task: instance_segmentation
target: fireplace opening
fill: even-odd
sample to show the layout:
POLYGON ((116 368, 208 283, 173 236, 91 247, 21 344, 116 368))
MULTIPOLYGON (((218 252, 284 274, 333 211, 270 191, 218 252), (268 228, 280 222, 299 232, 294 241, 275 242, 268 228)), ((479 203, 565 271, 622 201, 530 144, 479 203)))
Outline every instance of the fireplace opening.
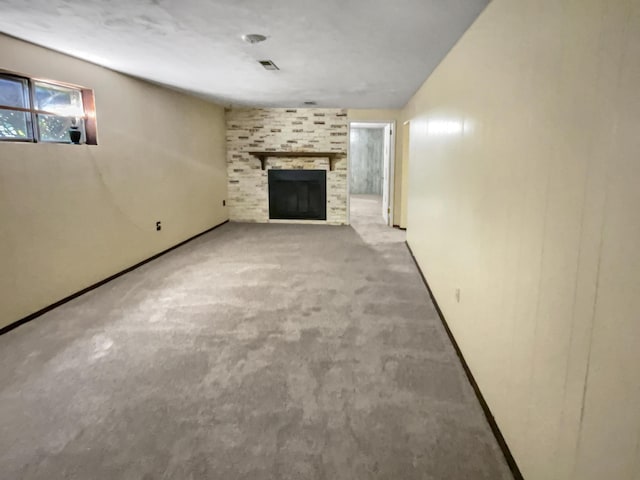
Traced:
POLYGON ((269 208, 269 219, 291 219, 326 220, 326 170, 291 170, 269 169, 268 174, 269 208))

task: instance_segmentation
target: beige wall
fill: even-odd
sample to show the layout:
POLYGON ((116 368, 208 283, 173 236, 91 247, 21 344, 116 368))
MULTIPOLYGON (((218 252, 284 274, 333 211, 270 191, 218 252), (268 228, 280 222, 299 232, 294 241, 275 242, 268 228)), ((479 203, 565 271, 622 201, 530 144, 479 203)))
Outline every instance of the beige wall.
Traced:
POLYGON ((640 3, 636 0, 494 0, 408 104, 402 118, 411 120, 408 210, 408 239, 479 385, 527 480, 640 480, 640 236, 640 3), (455 289, 462 290, 459 304, 455 298, 455 289))
POLYGON ((406 225, 406 196, 403 190, 403 175, 407 168, 406 163, 408 156, 404 154, 402 139, 404 134, 404 128, 403 124, 400 120, 401 114, 401 110, 387 109, 349 109, 347 113, 350 122, 385 122, 396 121, 394 179, 394 224, 404 228, 406 225))
POLYGON ((99 146, 39 144, 0 143, 0 328, 52 303, 226 220, 228 212, 221 206, 227 190, 224 113, 222 108, 195 98, 148 84, 60 54, 0 35, 0 68, 29 75, 82 85, 95 89, 99 146), (163 231, 155 232, 156 220, 162 220, 163 231))

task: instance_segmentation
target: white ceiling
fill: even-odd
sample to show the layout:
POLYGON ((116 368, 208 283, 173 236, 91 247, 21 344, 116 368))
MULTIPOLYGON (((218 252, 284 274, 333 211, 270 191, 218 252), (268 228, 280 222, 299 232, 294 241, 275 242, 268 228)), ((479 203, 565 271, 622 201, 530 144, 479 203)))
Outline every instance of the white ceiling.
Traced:
POLYGON ((490 0, 81 0, 0 0, 0 31, 135 76, 207 97, 225 105, 280 106, 299 106, 306 100, 316 101, 320 107, 367 108, 400 108, 404 105, 483 9, 490 0), (247 33, 261 33, 268 37, 267 42, 251 45, 243 42, 240 37, 247 33), (261 59, 272 59, 281 71, 267 71, 256 62, 261 59))

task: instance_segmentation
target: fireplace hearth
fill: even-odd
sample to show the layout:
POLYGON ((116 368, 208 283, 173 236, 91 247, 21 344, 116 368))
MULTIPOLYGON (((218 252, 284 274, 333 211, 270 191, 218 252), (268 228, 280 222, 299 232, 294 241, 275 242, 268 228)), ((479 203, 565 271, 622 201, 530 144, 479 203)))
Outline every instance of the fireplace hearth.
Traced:
POLYGON ((326 170, 299 170, 269 169, 268 173, 269 219, 316 220, 326 220, 326 170))

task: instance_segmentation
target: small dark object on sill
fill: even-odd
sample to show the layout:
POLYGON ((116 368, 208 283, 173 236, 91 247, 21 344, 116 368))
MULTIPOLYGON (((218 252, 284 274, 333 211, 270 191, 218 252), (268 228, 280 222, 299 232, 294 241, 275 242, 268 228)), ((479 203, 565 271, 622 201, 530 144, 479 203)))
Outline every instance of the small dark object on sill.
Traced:
POLYGON ((80 144, 82 133, 78 128, 79 127, 71 127, 69 131, 69 135, 72 143, 75 144, 80 144))

